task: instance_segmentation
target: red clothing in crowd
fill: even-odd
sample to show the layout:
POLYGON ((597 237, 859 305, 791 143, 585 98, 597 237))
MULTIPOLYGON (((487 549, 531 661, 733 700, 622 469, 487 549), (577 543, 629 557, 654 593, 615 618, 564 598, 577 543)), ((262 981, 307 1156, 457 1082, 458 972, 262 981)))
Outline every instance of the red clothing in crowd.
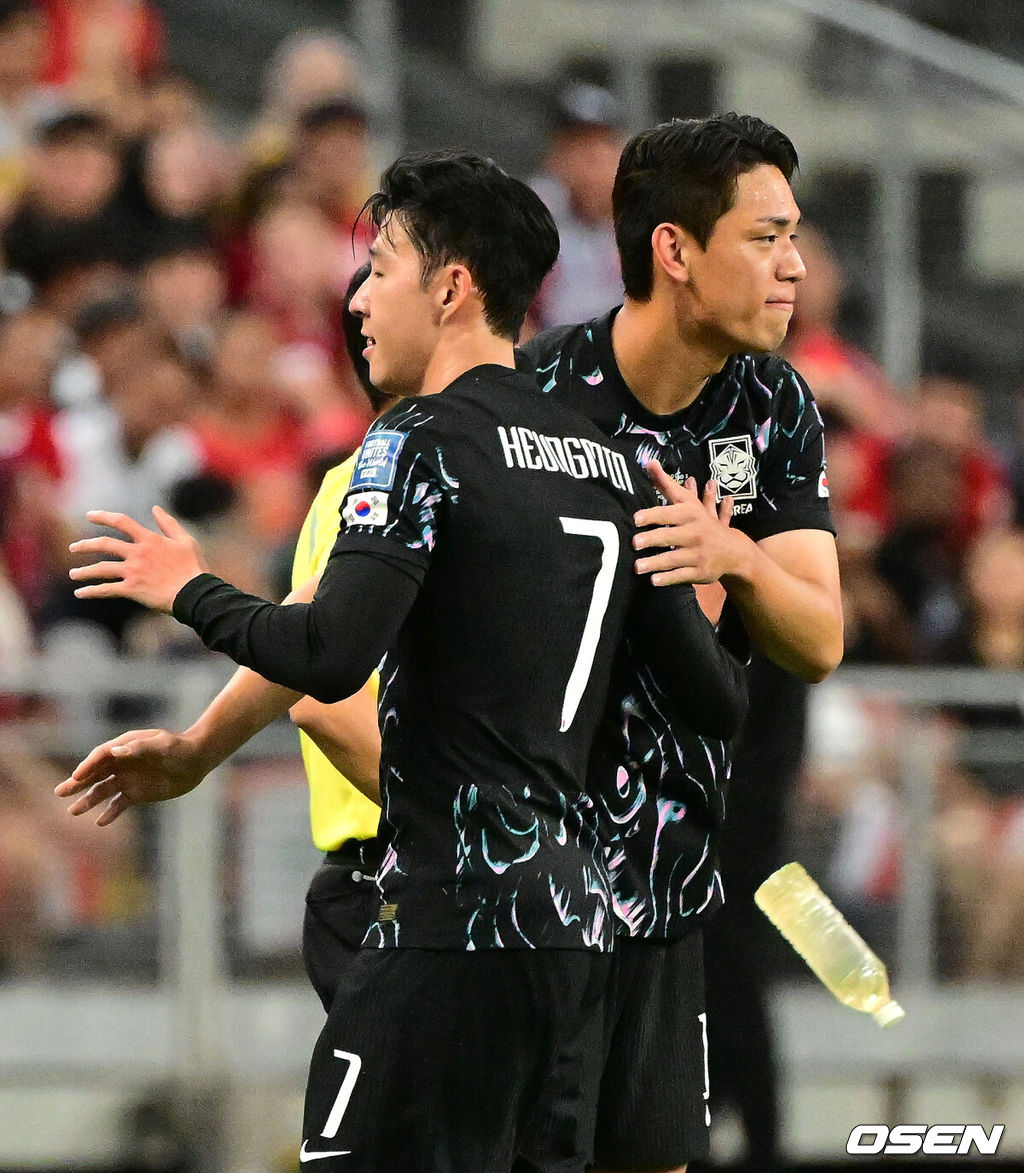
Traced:
POLYGON ((123 59, 137 78, 145 79, 157 71, 164 61, 164 34, 162 20, 158 10, 144 0, 40 0, 40 5, 47 17, 47 51, 40 81, 48 85, 62 86, 74 81, 88 68, 97 52, 108 53, 102 42, 116 35, 120 43, 123 59))
POLYGON ((302 425, 291 413, 282 410, 258 430, 233 431, 226 423, 210 416, 196 420, 193 425, 201 445, 204 470, 229 482, 237 489, 258 536, 271 541, 282 540, 297 529, 307 505, 305 484, 306 452, 302 425))
POLYGON ((9 580, 32 615, 45 600, 52 568, 52 533, 48 533, 53 497, 62 475, 61 459, 52 432, 50 413, 40 406, 28 410, 0 413, 0 555, 9 580))

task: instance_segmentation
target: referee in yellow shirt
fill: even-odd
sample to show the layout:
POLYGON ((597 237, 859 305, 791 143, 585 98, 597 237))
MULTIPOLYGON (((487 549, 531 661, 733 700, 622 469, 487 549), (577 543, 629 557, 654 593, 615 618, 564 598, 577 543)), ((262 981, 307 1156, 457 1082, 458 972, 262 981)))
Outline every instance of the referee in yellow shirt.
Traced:
MULTIPOLYGON (((329 1010, 342 966, 360 945, 380 906, 375 877, 382 858, 377 837, 380 812, 376 782, 380 743, 344 742, 350 730, 365 739, 367 729, 376 730, 376 701, 378 681, 376 672, 364 689, 343 703, 350 714, 355 707, 364 707, 364 721, 339 720, 333 712, 329 739, 322 750, 314 738, 327 709, 307 696, 290 710, 293 722, 298 725, 301 751, 309 786, 311 831, 315 846, 326 854, 307 891, 302 950, 308 976, 325 1008, 329 1010), (359 787, 348 779, 344 770, 358 780, 359 787)), ((326 473, 297 539, 292 568, 292 590, 297 591, 322 575, 340 530, 342 505, 359 455, 358 451, 326 473)), ((376 412, 382 412, 393 402, 369 383, 359 319, 347 311, 348 301, 370 273, 368 262, 354 273, 345 296, 343 323, 347 350, 356 373, 376 412)))
MULTIPOLYGON (((292 719, 299 725, 301 750, 309 787, 311 828, 314 845, 325 854, 324 861, 313 878, 306 896, 302 951, 309 979, 326 1009, 330 1008, 341 965, 352 950, 357 950, 381 902, 374 881, 380 860, 376 837, 381 808, 351 784, 313 741, 318 705, 301 701, 292 711, 292 719)), ((322 574, 340 529, 340 508, 348 489, 358 453, 327 473, 307 515, 296 546, 292 572, 292 585, 295 590, 322 574)), ((377 689, 377 675, 353 701, 373 704, 377 689)))

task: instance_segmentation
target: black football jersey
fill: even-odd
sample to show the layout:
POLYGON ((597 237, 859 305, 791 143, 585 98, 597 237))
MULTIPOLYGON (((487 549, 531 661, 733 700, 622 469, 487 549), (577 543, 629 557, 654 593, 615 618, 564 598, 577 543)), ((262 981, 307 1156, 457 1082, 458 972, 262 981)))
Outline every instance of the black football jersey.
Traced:
POLYGON ((607 948, 613 931, 607 868, 593 801, 584 788, 588 755, 606 699, 609 676, 631 599, 643 583, 633 570, 633 512, 657 499, 640 469, 589 422, 551 398, 539 396, 531 378, 502 367, 477 367, 438 395, 404 401, 375 423, 366 437, 342 511, 346 528, 335 549, 397 556, 420 568, 421 590, 381 669, 380 699, 383 865, 380 871, 381 909, 366 945, 456 948, 527 947, 607 948))
MULTIPOLYGON (((586 324, 555 328, 531 340, 518 352, 519 369, 534 373, 543 392, 589 417, 605 435, 626 446, 641 467, 654 457, 680 482, 693 475, 700 491, 712 477, 734 499, 733 524, 755 540, 792 529, 834 530, 830 514, 821 418, 808 387, 793 368, 776 356, 737 354, 711 379, 693 403, 671 416, 655 416, 633 396, 617 368, 611 340, 613 312, 586 324)), ((590 788, 600 809, 604 834, 611 845, 609 858, 615 911, 621 928, 632 935, 662 937, 682 936, 723 902, 717 852, 730 764, 728 742, 697 734, 669 715, 663 696, 640 656, 626 652, 616 663, 609 704, 592 759, 590 788)))
POLYGON ((366 945, 470 949, 503 947, 608 948, 614 933, 607 859, 612 847, 600 836, 598 809, 587 791, 588 758, 607 699, 613 659, 620 643, 637 645, 637 657, 662 685, 661 697, 705 732, 724 738, 737 729, 746 704, 742 669, 723 650, 688 584, 660 590, 634 571, 633 512, 657 499, 641 469, 582 416, 538 392, 532 378, 501 366, 483 366, 466 373, 438 395, 404 401, 375 423, 364 441, 342 509, 344 523, 312 602, 279 606, 245 593, 209 573, 198 574, 176 596, 173 611, 212 647, 279 683, 327 702, 351 695, 380 664, 382 836, 386 853, 378 878, 382 900, 366 945))

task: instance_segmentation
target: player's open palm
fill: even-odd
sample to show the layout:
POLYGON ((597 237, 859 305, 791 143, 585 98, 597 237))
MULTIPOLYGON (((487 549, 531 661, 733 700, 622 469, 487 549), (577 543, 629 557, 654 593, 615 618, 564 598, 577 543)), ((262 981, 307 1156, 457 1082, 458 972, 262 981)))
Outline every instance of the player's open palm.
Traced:
POLYGON ((637 573, 651 573, 653 584, 660 586, 678 583, 713 583, 734 569, 737 533, 731 529, 732 499, 727 495, 719 505, 716 500, 717 489, 713 480, 705 487, 703 495, 698 493, 692 477, 681 485, 666 473, 657 460, 651 460, 646 470, 654 485, 666 500, 666 504, 638 511, 633 518, 641 532, 634 537, 634 547, 639 551, 652 551, 648 555, 637 560, 637 573))
POLYGON ((127 597, 155 610, 169 612, 179 590, 192 578, 206 569, 198 542, 169 514, 157 505, 152 512, 160 532, 152 531, 125 514, 105 511, 89 511, 86 516, 93 523, 119 532, 125 536, 102 535, 76 541, 69 547, 74 554, 93 556, 99 560, 71 569, 70 577, 75 580, 105 580, 77 588, 74 593, 79 598, 127 597))
POLYGON ((205 771, 191 745, 184 736, 160 729, 131 730, 96 747, 54 791, 60 798, 76 798, 67 808, 70 815, 81 815, 102 806, 96 821, 99 826, 107 826, 132 806, 157 802, 179 797, 191 791, 202 781, 205 771))

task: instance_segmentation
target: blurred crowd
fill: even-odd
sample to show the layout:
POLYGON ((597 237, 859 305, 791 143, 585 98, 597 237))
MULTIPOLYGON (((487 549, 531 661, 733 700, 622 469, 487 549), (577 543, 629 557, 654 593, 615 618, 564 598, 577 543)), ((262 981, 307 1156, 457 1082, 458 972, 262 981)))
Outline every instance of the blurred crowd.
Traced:
POLYGON ((911 388, 895 388, 872 358, 847 342, 836 325, 844 277, 825 239, 811 227, 804 227, 799 244, 809 273, 798 291, 796 313, 783 352, 808 381, 825 421, 830 493, 837 527, 846 621, 845 663, 966 665, 1006 669, 1024 669, 1024 529, 1024 413, 1018 437, 1003 451, 988 439, 983 390, 957 371, 927 372, 911 388))
MULTIPOLYGON (((354 221, 372 185, 369 125, 357 55, 348 41, 330 32, 297 33, 282 44, 265 71, 262 108, 233 136, 217 126, 213 105, 167 61, 159 8, 145 0, 0 0, 0 669, 15 666, 35 651, 60 650, 69 671, 111 675, 109 655, 206 655, 179 625, 123 602, 88 607, 75 599, 68 580, 69 542, 89 530, 86 509, 122 510, 144 520, 159 502, 201 534, 214 569, 249 589, 274 598, 283 595, 295 537, 324 470, 356 449, 374 413, 349 364, 340 326, 344 292, 369 243, 354 221)), ((46 942, 137 914, 140 860, 151 853, 144 820, 124 819, 109 836, 84 820, 69 820, 51 793, 62 772, 34 747, 28 732, 40 701, 0 694, 0 969, 31 969, 46 942)))
POLYGON ((356 448, 373 414, 346 358, 340 325, 343 292, 368 243, 354 222, 370 186, 368 117, 352 46, 334 34, 299 35, 282 46, 267 70, 264 107, 236 142, 216 130, 202 96, 164 60, 159 12, 141 0, 1 0, 0 11, 0 562, 7 639, 44 641, 57 624, 98 624, 120 652, 161 647, 160 635, 139 630, 137 608, 81 608, 66 585, 68 539, 86 530, 85 509, 122 510, 143 518, 160 502, 205 532, 220 570, 262 594, 280 595, 281 569, 323 469, 356 448))
MULTIPOLYGON (((159 9, 147 0, 0 0, 0 666, 47 646, 56 636, 86 629, 119 654, 201 654, 189 631, 127 603, 78 603, 67 580, 69 540, 86 532, 85 509, 124 510, 143 520, 161 503, 201 536, 213 569, 245 588, 277 599, 285 593, 292 543, 324 470, 357 447, 373 413, 346 357, 340 322, 344 292, 369 243, 356 217, 373 184, 371 121, 358 54, 347 40, 331 32, 299 32, 282 43, 264 74, 263 106, 237 135, 218 129, 211 104, 166 58, 159 9)), ((837 523, 846 617, 846 663, 960 665, 1024 670, 1024 408, 1018 435, 998 447, 987 437, 984 390, 956 371, 928 372, 912 387, 893 387, 876 360, 846 340, 839 325, 844 276, 826 238, 807 225, 800 238, 807 271, 784 354, 809 382, 826 421, 830 493, 837 523)), ((628 130, 612 93, 587 81, 560 88, 533 183, 557 216, 563 251, 531 314, 530 329, 585 319, 614 305, 621 294, 611 221, 611 182, 628 130)), ((0 754, 5 812, 0 822, 0 962, 11 957, 9 923, 29 940, 39 855, 25 827, 47 824, 31 815, 24 752, 11 746, 0 754)), ((977 783, 993 828, 1024 790, 998 791, 977 783)), ((67 869, 93 866, 90 846, 63 837, 46 852, 67 857, 67 869)), ((1024 877, 1024 830, 1013 841, 1024 877)))
MULTIPOLYGON (((836 524, 846 629, 845 664, 954 667, 1024 671, 1024 395, 1016 435, 998 444, 989 437, 984 390, 959 371, 927 371, 909 388, 894 387, 871 356, 849 343, 838 326, 845 277, 826 239, 812 227, 801 228, 801 251, 808 269, 783 353, 807 379, 825 420, 829 486, 836 524)), ((1017 942, 1024 925, 1024 716, 1017 696, 1002 704, 949 703, 918 711, 836 686, 811 694, 808 752, 795 811, 794 837, 807 853, 818 834, 821 874, 849 916, 891 958, 896 951, 895 931, 909 837, 905 785, 907 747, 920 737, 932 762, 930 836, 922 848, 934 862, 940 918, 936 964, 945 977, 1024 979, 1017 942), (1000 764, 978 749, 985 734, 1002 739, 1000 764)))

